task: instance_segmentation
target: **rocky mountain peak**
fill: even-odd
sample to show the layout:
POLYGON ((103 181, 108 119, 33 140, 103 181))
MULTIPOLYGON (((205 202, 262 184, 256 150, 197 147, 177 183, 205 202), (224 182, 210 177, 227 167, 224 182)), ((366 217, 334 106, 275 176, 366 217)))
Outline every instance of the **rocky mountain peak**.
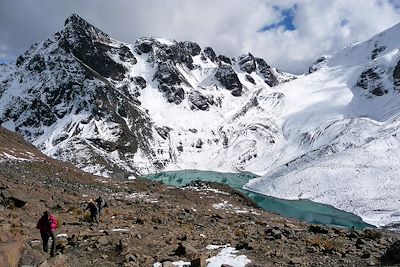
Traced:
POLYGON ((68 17, 65 21, 64 26, 64 30, 69 30, 81 32, 80 31, 90 32, 95 36, 100 36, 107 39, 110 37, 105 33, 88 22, 87 21, 76 14, 72 14, 72 15, 68 17))
POLYGON ((75 14, 70 15, 65 21, 64 26, 71 23, 71 24, 86 25, 91 25, 88 22, 77 14, 73 13, 75 14))
MULTIPOLYGON (((227 129, 218 134, 224 114, 234 102, 242 118, 247 110, 257 107, 255 99, 248 103, 250 95, 258 93, 260 87, 274 86, 283 82, 286 76, 269 66, 265 61, 250 54, 240 57, 241 61, 222 55, 217 55, 211 47, 203 48, 193 41, 178 41, 152 37, 141 38, 131 45, 114 40, 78 15, 74 14, 66 19, 64 27, 44 41, 34 45, 18 59, 15 66, 0 73, 0 124, 19 133, 48 155, 74 164, 91 172, 107 176, 111 174, 127 177, 160 169, 190 157, 185 154, 193 150, 199 150, 213 143, 225 150, 229 145, 229 139, 236 140, 235 134, 241 130, 227 129), (165 114, 178 120, 163 120, 157 118, 155 107, 160 110, 171 110, 172 114, 165 114), (179 116, 194 117, 189 126, 181 124, 179 116), (203 125, 202 121, 214 120, 214 126, 203 125), (181 139, 188 134, 188 139, 181 139), (241 105, 247 105, 241 110, 241 105)), ((240 123, 235 115, 232 124, 240 123)))

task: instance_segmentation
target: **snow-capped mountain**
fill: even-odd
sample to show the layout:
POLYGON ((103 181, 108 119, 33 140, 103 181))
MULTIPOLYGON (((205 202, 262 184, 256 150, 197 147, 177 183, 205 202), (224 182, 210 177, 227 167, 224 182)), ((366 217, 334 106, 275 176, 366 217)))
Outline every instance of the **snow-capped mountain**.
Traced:
POLYGON ((365 42, 352 45, 330 55, 319 58, 310 68, 311 74, 281 86, 275 90, 284 95, 285 103, 278 124, 284 138, 278 150, 280 155, 276 163, 268 169, 266 175, 247 184, 246 188, 273 196, 292 199, 305 198, 324 203, 331 204, 338 208, 355 213, 371 224, 382 225, 400 220, 400 177, 398 159, 400 155, 400 97, 399 92, 400 70, 400 23, 365 42))
POLYGON ((247 189, 283 198, 306 198, 355 213, 371 224, 382 225, 397 221, 400 208, 398 168, 400 125, 400 39, 400 23, 365 42, 354 44, 331 55, 321 57, 310 67, 308 75, 296 76, 272 68, 262 59, 246 54, 233 59, 217 54, 209 47, 202 48, 192 41, 180 42, 158 38, 141 38, 133 44, 127 44, 113 39, 78 16, 73 15, 66 20, 64 28, 45 41, 34 45, 10 65, 0 65, 0 125, 20 133, 48 156, 70 162, 87 171, 97 174, 127 177, 163 170, 196 169, 219 171, 250 171, 264 176, 247 184, 247 189))
POLYGON ((156 38, 141 38, 132 45, 116 41, 75 14, 66 19, 64 28, 43 42, 34 45, 16 60, 15 65, 0 65, 0 122, 4 127, 18 132, 49 156, 73 163, 84 170, 97 174, 127 177, 164 169, 192 168, 222 170, 246 170, 249 163, 255 160, 257 155, 274 144, 274 140, 279 137, 279 129, 270 118, 279 103, 281 95, 273 93, 272 87, 291 80, 297 77, 272 68, 262 59, 246 54, 233 59, 215 53, 211 47, 202 48, 194 42, 180 42, 156 38))

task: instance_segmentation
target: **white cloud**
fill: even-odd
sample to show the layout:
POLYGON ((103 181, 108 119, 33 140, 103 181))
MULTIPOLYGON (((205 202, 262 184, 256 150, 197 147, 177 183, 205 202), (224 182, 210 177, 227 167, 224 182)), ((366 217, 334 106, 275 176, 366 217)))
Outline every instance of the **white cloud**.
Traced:
POLYGON ((60 28, 65 18, 72 13, 76 13, 117 39, 131 43, 141 36, 158 36, 183 40, 194 40, 202 46, 212 46, 217 52, 233 56, 249 51, 255 55, 265 58, 269 64, 290 72, 302 72, 316 58, 325 53, 331 52, 355 41, 362 41, 400 21, 400 12, 393 7, 399 1, 379 0, 333 0, 329 1, 315 0, 234 0, 226 1, 204 0, 137 0, 133 1, 123 0, 119 1, 99 0, 95 2, 87 0, 59 1, 45 0, 4 1, 0 2, 0 46, 7 48, 8 57, 20 54, 34 42, 42 40, 60 28), (296 4, 297 7, 293 22, 297 29, 293 31, 285 31, 283 27, 272 29, 266 32, 258 32, 265 25, 279 22, 282 18, 279 8, 289 8, 296 4))

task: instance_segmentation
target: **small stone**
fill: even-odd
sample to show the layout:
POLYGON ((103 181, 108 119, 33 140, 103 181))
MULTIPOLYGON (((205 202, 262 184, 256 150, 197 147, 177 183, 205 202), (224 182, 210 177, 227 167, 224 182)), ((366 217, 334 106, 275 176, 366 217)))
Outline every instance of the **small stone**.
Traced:
POLYGON ((300 258, 291 258, 290 261, 291 264, 296 264, 294 265, 301 264, 303 263, 303 260, 300 258))
POLYGON ((190 264, 191 267, 206 267, 206 259, 205 255, 201 255, 201 256, 192 260, 190 264))
POLYGON ((369 258, 371 256, 370 252, 365 251, 366 252, 364 252, 361 254, 361 258, 369 258))
POLYGON ((356 242, 356 247, 360 249, 361 247, 362 249, 365 243, 365 241, 360 238, 358 238, 356 242))
POLYGON ((319 249, 315 246, 309 246, 306 248, 309 253, 314 253, 319 251, 319 249))
POLYGON ((318 225, 310 225, 309 230, 309 232, 311 232, 315 234, 328 234, 328 229, 322 226, 318 225))
POLYGON ((135 261, 135 256, 131 254, 127 254, 125 257, 125 262, 135 261))
POLYGON ((103 236, 104 237, 100 237, 97 241, 98 244, 103 246, 109 244, 110 242, 110 241, 107 237, 103 236))

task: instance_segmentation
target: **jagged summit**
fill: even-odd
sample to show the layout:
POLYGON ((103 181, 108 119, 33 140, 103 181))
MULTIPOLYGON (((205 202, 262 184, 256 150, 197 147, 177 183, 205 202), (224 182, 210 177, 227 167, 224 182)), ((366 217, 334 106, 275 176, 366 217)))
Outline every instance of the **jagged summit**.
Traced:
MULTIPOLYGON (((131 45, 114 40, 104 33, 74 13, 66 19, 65 27, 43 42, 35 45, 17 59, 16 65, 0 75, 0 123, 10 129, 18 132, 48 155, 71 162, 88 171, 106 176, 111 174, 124 177, 146 173, 171 166, 190 159, 193 152, 201 158, 208 158, 216 162, 225 160, 217 151, 234 147, 247 139, 242 133, 250 131, 249 124, 254 124, 256 129, 266 122, 242 122, 247 110, 258 108, 252 96, 295 77, 281 72, 269 66, 263 60, 251 57, 248 64, 257 67, 244 69, 244 62, 217 55, 211 47, 202 48, 192 41, 177 41, 151 37, 141 38, 131 45), (232 120, 231 125, 240 124, 236 127, 225 129, 225 120, 232 120)), ((234 159, 244 166, 248 163, 248 150, 246 146, 234 159)), ((274 137, 266 130, 266 139, 256 136, 250 137, 257 142, 264 142, 274 137)))
POLYGON ((73 33, 74 37, 82 38, 89 37, 94 40, 98 39, 100 41, 108 43, 112 41, 111 40, 108 35, 96 27, 89 23, 78 15, 76 14, 72 14, 72 15, 68 17, 65 21, 64 25, 64 29, 59 32, 59 34, 63 35, 68 34, 71 32, 73 33))
POLYGON ((351 46, 318 60, 309 75, 296 76, 276 70, 264 60, 250 53, 233 58, 217 55, 211 47, 203 48, 191 41, 178 41, 147 37, 128 44, 115 40, 74 14, 67 21, 66 26, 43 42, 33 46, 17 60, 15 66, 0 67, 0 124, 21 134, 47 155, 70 162, 87 171, 105 176, 116 176, 127 178, 161 170, 196 169, 230 172, 248 171, 270 175, 247 186, 253 190, 287 198, 305 197, 353 212, 375 224, 392 222, 395 207, 387 203, 398 196, 392 190, 400 188, 396 174, 400 128, 397 123, 400 117, 398 89, 400 82, 400 46, 396 26, 366 42, 351 46), (359 185, 381 184, 380 188, 359 185))
POLYGON ((77 14, 73 13, 75 14, 73 14, 66 18, 65 23, 64 21, 64 26, 65 26, 70 23, 75 24, 89 26, 93 26, 90 24, 84 19, 77 14))

